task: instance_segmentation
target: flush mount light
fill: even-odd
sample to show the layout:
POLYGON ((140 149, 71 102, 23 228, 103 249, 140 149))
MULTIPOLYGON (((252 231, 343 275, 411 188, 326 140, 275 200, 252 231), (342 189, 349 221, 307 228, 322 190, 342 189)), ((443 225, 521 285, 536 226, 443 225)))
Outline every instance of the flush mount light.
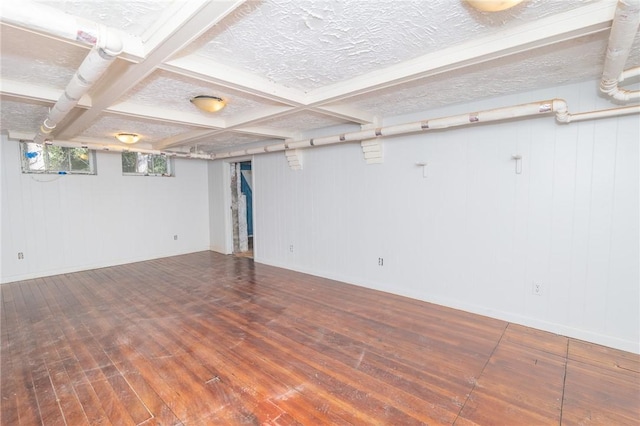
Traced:
POLYGON ((133 144, 139 141, 140 138, 139 135, 130 133, 117 133, 115 137, 121 142, 127 144, 133 144))
POLYGON ((189 101, 194 104, 198 108, 203 111, 208 112, 216 112, 220 110, 225 107, 226 101, 219 97, 203 95, 199 96, 196 96, 189 101))
POLYGON ((522 0, 466 0, 467 3, 476 9, 480 11, 487 12, 496 12, 505 10, 513 7, 522 2, 522 0))

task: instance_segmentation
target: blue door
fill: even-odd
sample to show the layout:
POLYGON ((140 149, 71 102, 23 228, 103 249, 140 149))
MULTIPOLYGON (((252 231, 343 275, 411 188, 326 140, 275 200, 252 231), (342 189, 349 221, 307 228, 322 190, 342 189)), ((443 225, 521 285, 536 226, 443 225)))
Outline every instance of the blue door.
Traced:
POLYGON ((248 236, 253 237, 252 203, 252 163, 249 161, 240 163, 241 177, 241 191, 246 197, 246 207, 247 205, 246 214, 248 236))

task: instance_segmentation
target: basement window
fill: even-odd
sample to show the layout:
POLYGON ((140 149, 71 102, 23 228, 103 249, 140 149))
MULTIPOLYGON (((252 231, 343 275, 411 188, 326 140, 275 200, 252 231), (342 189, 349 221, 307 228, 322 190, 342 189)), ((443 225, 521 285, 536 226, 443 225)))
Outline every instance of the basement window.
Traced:
POLYGON ((122 165, 123 175, 152 176, 172 176, 172 168, 171 159, 165 155, 138 153, 140 152, 122 152, 122 165))
POLYGON ((95 158, 94 151, 87 148, 73 147, 65 147, 29 142, 21 142, 21 155, 22 173, 29 173, 62 174, 79 174, 96 175, 95 158))

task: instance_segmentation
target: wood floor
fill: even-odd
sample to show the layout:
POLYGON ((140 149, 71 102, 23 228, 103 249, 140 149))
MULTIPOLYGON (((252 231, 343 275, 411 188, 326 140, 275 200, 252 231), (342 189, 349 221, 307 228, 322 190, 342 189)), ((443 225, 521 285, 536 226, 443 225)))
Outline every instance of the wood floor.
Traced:
POLYGON ((640 421, 640 356, 442 307, 259 264, 249 259, 203 252, 182 256, 2 285, 1 362, 1 425, 302 425, 411 425, 415 424, 498 425, 638 425, 640 421))

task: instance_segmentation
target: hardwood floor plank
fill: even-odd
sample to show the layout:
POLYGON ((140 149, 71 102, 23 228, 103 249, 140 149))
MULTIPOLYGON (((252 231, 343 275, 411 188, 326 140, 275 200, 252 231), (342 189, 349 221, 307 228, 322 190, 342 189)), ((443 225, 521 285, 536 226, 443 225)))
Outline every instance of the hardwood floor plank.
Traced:
POLYGON ((48 363, 49 375, 67 425, 88 425, 89 422, 76 392, 74 385, 75 381, 70 376, 65 365, 65 360, 76 360, 68 343, 77 337, 65 315, 72 315, 72 308, 77 304, 67 304, 63 294, 58 292, 57 279, 53 278, 44 278, 42 282, 38 283, 38 288, 46 301, 53 316, 50 326, 50 333, 56 336, 55 343, 55 349, 57 353, 57 360, 48 363))
MULTIPOLYGON (((523 339, 529 341, 529 332, 517 327, 509 331, 510 325, 504 333, 513 337, 501 340, 488 362, 468 400, 460 413, 460 418, 479 424, 491 423, 492 419, 501 424, 559 424, 562 406, 563 385, 565 370, 565 356, 557 355, 520 344, 523 339), (518 333, 527 335, 520 338, 512 338, 518 333)), ((541 343, 533 346, 548 348, 547 339, 541 339, 541 343)), ((465 424, 464 420, 456 423, 465 424)))
POLYGON ((66 371, 70 372, 76 393, 81 401, 82 406, 86 411, 91 424, 135 424, 148 419, 152 416, 138 400, 134 392, 130 390, 127 382, 95 342, 92 335, 84 326, 86 319, 83 314, 82 326, 77 328, 71 335, 70 348, 64 348, 64 364, 66 371))
POLYGON ((505 331, 502 341, 503 343, 511 342, 519 346, 525 347, 562 357, 567 357, 567 350, 568 338, 563 336, 514 324, 509 324, 505 331))
POLYGON ((37 362, 37 357, 30 359, 29 355, 34 353, 31 348, 33 345, 32 340, 29 336, 29 327, 30 321, 26 321, 29 317, 28 310, 20 286, 13 284, 5 289, 6 286, 2 286, 2 292, 9 291, 12 295, 14 312, 10 313, 14 316, 15 320, 13 333, 14 339, 14 343, 10 349, 12 363, 11 364, 12 370, 10 374, 13 375, 16 395, 16 404, 20 424, 41 424, 42 420, 31 374, 31 366, 37 362))
POLYGON ((65 424, 70 425, 90 425, 86 416, 71 380, 61 360, 48 365, 51 382, 57 398, 60 409, 64 416, 65 424))
POLYGON ((52 345, 46 352, 48 362, 49 376, 59 404, 65 419, 66 424, 102 424, 107 422, 106 414, 92 403, 85 409, 81 401, 90 401, 95 402, 97 397, 92 388, 90 392, 87 386, 88 380, 75 354, 73 345, 82 340, 81 333, 75 332, 78 330, 83 331, 82 327, 74 326, 69 324, 66 316, 67 312, 60 308, 56 295, 53 291, 57 288, 55 279, 47 278, 37 284, 37 288, 45 301, 54 318, 47 324, 47 332, 57 338, 51 340, 52 345))
POLYGON ((14 297, 9 284, 6 284, 6 291, 1 292, 2 307, 0 327, 0 372, 4 372, 0 385, 0 424, 19 424, 18 401, 18 394, 21 389, 18 385, 14 372, 18 370, 14 365, 13 359, 15 347, 18 344, 16 336, 18 325, 14 303, 14 297))
POLYGON ((576 424, 615 425, 635 425, 640 424, 640 355, 613 349, 590 343, 571 339, 569 343, 567 369, 563 415, 563 423, 571 425, 576 424))
POLYGON ((569 359, 590 365, 594 365, 605 368, 610 368, 616 371, 620 369, 630 372, 628 376, 633 380, 637 380, 640 369, 640 355, 622 351, 591 343, 577 340, 572 340, 569 347, 569 351, 568 355, 569 359))

